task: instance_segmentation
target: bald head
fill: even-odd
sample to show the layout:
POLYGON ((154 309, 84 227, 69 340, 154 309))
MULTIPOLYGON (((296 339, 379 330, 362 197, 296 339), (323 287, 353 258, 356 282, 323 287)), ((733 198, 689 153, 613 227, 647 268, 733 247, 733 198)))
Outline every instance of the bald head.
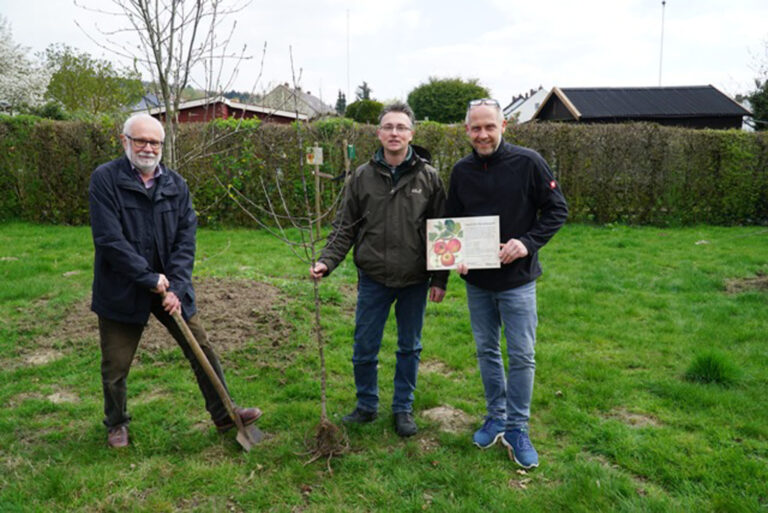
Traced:
POLYGON ((134 130, 137 130, 137 126, 141 125, 142 129, 149 128, 159 130, 161 140, 164 140, 165 136, 164 128, 161 122, 152 116, 146 113, 141 113, 130 116, 125 122, 123 128, 123 134, 131 136, 133 135, 134 130))
POLYGON ((493 154, 498 148, 502 141, 502 136, 507 124, 507 123, 497 106, 488 104, 481 104, 479 105, 470 107, 467 112, 467 120, 465 126, 466 132, 475 151, 482 157, 487 157, 493 154))
POLYGON ((483 108, 487 108, 493 110, 498 121, 500 123, 504 122, 505 120, 503 112, 499 104, 497 103, 493 104, 489 103, 484 103, 477 105, 470 105, 467 110, 465 117, 465 124, 469 124, 470 120, 470 114, 473 109, 483 108))
POLYGON ((147 114, 135 114, 128 118, 124 124, 123 132, 120 136, 126 155, 136 169, 145 175, 153 174, 162 159, 162 147, 165 137, 165 133, 162 125, 158 120, 147 114))

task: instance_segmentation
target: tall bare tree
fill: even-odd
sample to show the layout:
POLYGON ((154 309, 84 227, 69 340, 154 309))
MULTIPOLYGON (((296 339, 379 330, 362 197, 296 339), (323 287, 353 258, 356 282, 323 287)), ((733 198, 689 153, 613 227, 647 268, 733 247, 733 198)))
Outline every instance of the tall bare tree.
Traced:
MULTIPOLYGON (((265 204, 257 198, 250 198, 231 183, 219 182, 236 204, 257 224, 285 243, 291 250, 308 268, 314 266, 319 256, 320 246, 327 241, 322 233, 322 226, 334 212, 342 198, 343 189, 336 191, 323 205, 321 179, 318 164, 313 170, 303 157, 307 145, 305 137, 308 132, 305 126, 295 124, 298 162, 294 162, 277 147, 271 148, 269 141, 262 141, 269 149, 266 153, 272 155, 280 165, 274 168, 274 175, 270 176, 266 173, 258 175, 265 204), (288 167, 292 164, 298 169, 299 183, 284 180, 280 167, 288 167), (289 206, 288 196, 297 189, 301 198, 296 207, 289 206)), ((320 371, 320 421, 314 428, 312 436, 308 436, 305 441, 310 459, 307 463, 326 457, 328 469, 331 473, 330 459, 347 451, 349 446, 345 431, 330 421, 327 412, 327 375, 325 361, 325 344, 321 319, 321 303, 319 282, 313 280, 314 313, 312 326, 318 351, 320 371)), ((289 46, 294 89, 298 89, 301 73, 297 76, 294 68, 292 50, 289 46)), ((294 96, 293 110, 298 114, 298 98, 294 96)))
POLYGON ((237 52, 228 48, 237 25, 236 19, 230 25, 226 20, 245 8, 251 0, 236 3, 225 0, 112 0, 113 9, 93 8, 75 0, 77 5, 87 10, 123 19, 126 26, 109 30, 95 26, 104 40, 98 40, 83 29, 89 37, 108 51, 133 61, 136 68, 148 74, 165 109, 164 121, 166 134, 164 157, 170 167, 177 167, 179 160, 177 144, 178 111, 184 89, 192 83, 215 95, 229 88, 241 61, 251 57, 245 55, 246 47, 237 52))

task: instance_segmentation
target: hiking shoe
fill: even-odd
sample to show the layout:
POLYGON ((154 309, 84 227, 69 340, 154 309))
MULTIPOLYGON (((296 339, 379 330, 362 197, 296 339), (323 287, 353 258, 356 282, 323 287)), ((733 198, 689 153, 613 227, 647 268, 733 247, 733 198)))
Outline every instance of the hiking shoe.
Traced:
MULTIPOLYGON (((234 409, 235 413, 239 416, 244 426, 252 424, 261 417, 262 411, 258 408, 247 408, 235 407, 234 409)), ((235 424, 229 416, 214 422, 219 432, 223 433, 233 428, 235 424)))
POLYGON ((376 411, 363 410, 359 408, 355 408, 355 410, 342 418, 342 421, 346 423, 368 423, 372 422, 376 419, 378 415, 376 411))
POLYGON ((108 429, 108 446, 112 448, 120 448, 125 447, 129 445, 129 441, 128 428, 126 425, 116 427, 108 429))
POLYGON ((395 430, 398 435, 402 437, 409 437, 417 433, 418 429, 411 412, 398 412, 394 414, 394 418, 395 430))
POLYGON ((513 429, 505 432, 501 440, 503 445, 507 447, 510 459, 514 460, 517 464, 525 469, 529 469, 534 467, 538 467, 538 455, 529 438, 527 430, 523 429, 513 429))
POLYGON ((476 431, 473 436, 473 441, 476 446, 482 449, 486 449, 492 446, 503 437, 505 428, 503 419, 487 417, 486 418, 481 428, 476 431))

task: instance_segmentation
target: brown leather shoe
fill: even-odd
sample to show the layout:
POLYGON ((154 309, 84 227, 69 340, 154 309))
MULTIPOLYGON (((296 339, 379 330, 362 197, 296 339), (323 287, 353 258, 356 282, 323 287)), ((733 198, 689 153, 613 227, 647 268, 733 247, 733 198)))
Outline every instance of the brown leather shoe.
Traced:
MULTIPOLYGON (((253 423, 261 417, 262 411, 258 408, 247 408, 235 407, 235 413, 238 414, 244 425, 249 425, 253 423)), ((219 432, 223 433, 234 427, 235 425, 231 418, 228 416, 224 418, 214 422, 219 432)))
POLYGON ((109 447, 114 448, 118 448, 125 447, 129 445, 129 441, 128 428, 125 424, 108 430, 108 443, 109 447))

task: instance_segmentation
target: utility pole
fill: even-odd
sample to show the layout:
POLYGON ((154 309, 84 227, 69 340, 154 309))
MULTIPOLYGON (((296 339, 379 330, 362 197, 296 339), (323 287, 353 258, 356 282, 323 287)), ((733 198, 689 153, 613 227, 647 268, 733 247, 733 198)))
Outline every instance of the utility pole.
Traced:
POLYGON ((660 52, 659 61, 659 73, 658 84, 660 88, 662 84, 662 70, 663 54, 664 32, 664 20, 665 8, 666 0, 662 0, 661 4, 662 4, 661 34, 660 52))
POLYGON ((349 33, 349 20, 350 18, 349 13, 349 9, 347 9, 346 14, 346 29, 347 57, 347 83, 346 98, 350 98, 350 56, 349 33))

